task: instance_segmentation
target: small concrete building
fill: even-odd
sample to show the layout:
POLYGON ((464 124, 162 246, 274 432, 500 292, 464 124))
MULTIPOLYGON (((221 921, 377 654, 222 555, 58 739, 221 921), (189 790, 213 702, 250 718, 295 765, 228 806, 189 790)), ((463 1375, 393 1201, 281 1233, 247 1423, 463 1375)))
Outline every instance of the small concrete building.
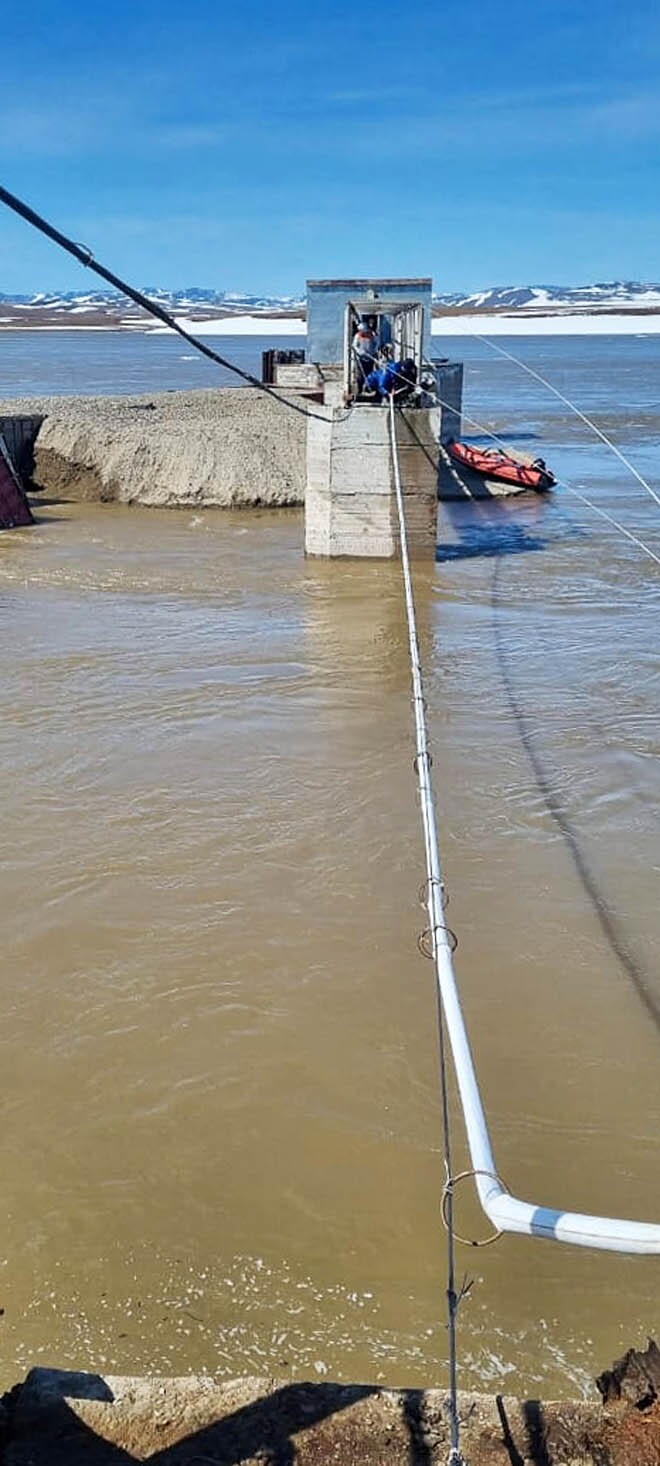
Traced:
POLYGON ((407 304, 420 306, 424 314, 423 352, 428 359, 431 354, 431 326, 432 282, 431 278, 370 280, 360 279, 307 281, 307 361, 325 366, 343 362, 345 342, 345 315, 351 302, 359 302, 362 314, 384 312, 393 305, 407 304))
POLYGON ((405 362, 410 372, 409 391, 400 373, 393 386, 400 395, 396 419, 398 448, 410 553, 432 559, 435 554, 438 489, 438 444, 442 437, 459 435, 462 367, 451 366, 451 376, 438 385, 439 374, 448 363, 433 363, 431 335, 432 280, 426 277, 414 279, 308 281, 306 367, 315 373, 319 405, 308 419, 305 512, 305 550, 308 555, 392 558, 400 554, 400 536, 394 484, 388 408, 367 378, 367 370, 356 349, 357 334, 366 330, 373 347, 367 365, 405 362), (438 394, 448 406, 437 406, 438 394))

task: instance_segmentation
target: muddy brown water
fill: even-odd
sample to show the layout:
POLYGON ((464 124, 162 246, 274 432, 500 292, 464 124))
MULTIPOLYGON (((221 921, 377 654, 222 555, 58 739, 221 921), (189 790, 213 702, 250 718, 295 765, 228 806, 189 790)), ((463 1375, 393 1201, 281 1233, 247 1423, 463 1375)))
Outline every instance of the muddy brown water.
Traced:
MULTIPOLYGON (((442 1174, 432 969, 417 952, 422 849, 413 776, 408 662, 399 566, 304 562, 298 512, 189 513, 59 504, 42 507, 38 528, 1 539, 3 828, 2 854, 0 1372, 9 1385, 33 1363, 128 1372, 292 1375, 431 1385, 444 1380, 444 1238, 438 1213, 442 1174)), ((517 1194, 548 1204, 656 1219, 660 1216, 660 977, 657 576, 654 565, 559 501, 442 507, 437 564, 417 568, 415 582, 457 967, 500 1171, 517 1194)), ((626 1259, 509 1237, 481 1251, 458 1250, 474 1286, 460 1313, 461 1385, 551 1394, 580 1391, 612 1356, 658 1329, 658 1259, 626 1259)), ((460 1229, 480 1236, 485 1228, 464 1188, 456 1207, 460 1229)), ((466 1159, 459 1115, 454 1109, 456 1166, 466 1159)))

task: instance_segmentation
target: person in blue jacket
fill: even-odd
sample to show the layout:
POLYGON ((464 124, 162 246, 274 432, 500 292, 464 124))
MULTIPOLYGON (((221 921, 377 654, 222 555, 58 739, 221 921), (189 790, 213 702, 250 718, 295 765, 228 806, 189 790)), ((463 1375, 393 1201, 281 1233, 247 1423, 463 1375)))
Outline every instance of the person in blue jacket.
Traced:
POLYGON ((414 360, 407 359, 403 361, 388 361, 370 372, 365 379, 361 395, 372 397, 380 403, 392 394, 395 398, 406 396, 415 385, 417 374, 414 360))

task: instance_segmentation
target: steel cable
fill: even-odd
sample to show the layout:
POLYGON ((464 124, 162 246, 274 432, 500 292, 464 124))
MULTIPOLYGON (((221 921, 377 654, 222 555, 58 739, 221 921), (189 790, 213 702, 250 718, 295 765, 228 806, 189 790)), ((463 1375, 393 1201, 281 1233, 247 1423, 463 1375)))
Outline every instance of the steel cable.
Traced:
MULTIPOLYGON (((437 973, 442 960, 451 961, 451 934, 444 920, 444 888, 436 829, 431 773, 431 758, 426 724, 422 669, 419 649, 396 432, 394 400, 389 396, 389 425, 396 498, 412 679, 412 697, 416 734, 416 752, 414 764, 419 790, 427 869, 426 900, 429 922, 430 952, 437 973)), ((453 1213, 453 1191, 448 1089, 443 1012, 439 979, 436 985, 444 1158, 445 1168, 444 1211, 447 1233, 447 1288, 449 1396, 450 1451, 448 1461, 454 1466, 464 1466, 460 1451, 457 1381, 456 1317, 459 1303, 455 1285, 455 1259, 453 1213)))
MULTIPOLYGON (((556 479, 556 486, 568 492, 585 504, 596 514, 607 521, 624 536, 644 552, 651 560, 660 566, 660 556, 642 540, 606 511, 592 501, 589 497, 569 483, 567 479, 562 477, 556 479)), ((462 410, 462 418, 481 433, 485 433, 506 452, 510 452, 506 441, 489 427, 462 410)), ((454 411, 454 407, 439 396, 437 392, 429 391, 427 395, 432 396, 435 405, 454 411)), ((445 464, 452 463, 443 444, 439 443, 439 455, 445 464)), ((463 493, 470 497, 460 479, 452 468, 452 476, 459 479, 463 493)), ((412 427, 408 424, 411 432, 416 436, 412 427)), ((439 460, 435 466, 439 467, 439 460)))
POLYGON ((646 480, 618 447, 596 423, 552 383, 540 373, 519 358, 513 353, 496 343, 492 339, 473 330, 469 329, 458 334, 473 337, 485 344, 492 350, 513 363, 541 384, 574 413, 620 460, 660 507, 660 496, 646 480))
MULTIPOLYGON (((91 250, 66 236, 16 196, 0 185, 0 201, 20 217, 110 284, 179 335, 204 356, 232 372, 252 387, 267 395, 284 407, 306 417, 328 422, 327 415, 313 411, 280 395, 274 388, 238 366, 208 346, 197 337, 181 326, 170 312, 95 260, 91 250)), ((352 409, 348 408, 344 416, 349 416, 352 409)))
POLYGON ((450 934, 444 919, 443 886, 432 785, 423 687, 397 446, 394 401, 389 399, 391 445, 399 525, 413 688, 413 702, 416 736, 416 761, 427 872, 427 905, 433 957, 443 1022, 451 1047, 476 1187, 483 1210, 498 1230, 526 1234, 600 1250, 660 1255, 660 1224, 570 1212, 521 1200, 512 1195, 499 1179, 453 967, 450 934))

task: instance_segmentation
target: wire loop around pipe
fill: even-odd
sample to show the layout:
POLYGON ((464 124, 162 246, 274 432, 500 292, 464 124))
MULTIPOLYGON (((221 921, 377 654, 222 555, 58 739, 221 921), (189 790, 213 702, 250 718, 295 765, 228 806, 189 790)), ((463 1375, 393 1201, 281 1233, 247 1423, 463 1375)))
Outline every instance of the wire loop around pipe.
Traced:
MULTIPOLYGON (((450 1195, 453 1199, 455 1186, 463 1180, 473 1179, 480 1175, 492 1177, 504 1190, 508 1190, 497 1173, 476 1168, 470 1168, 449 1177, 445 1182, 443 1189, 441 1203, 441 1213, 443 1224, 449 1231, 449 1222, 447 1211, 450 1195)), ((461 1236, 453 1225, 453 1235, 455 1240, 474 1248, 489 1246, 500 1238, 503 1234, 502 1230, 497 1228, 484 1239, 474 1239, 461 1236)))
POLYGON ((443 923, 438 923, 432 928, 427 926, 419 935, 417 941, 418 949, 423 956, 431 960, 435 960, 435 950, 433 938, 435 932, 444 931, 447 937, 450 952, 454 953, 458 946, 458 938, 452 929, 443 923))
POLYGON ((433 876, 427 876, 421 883, 418 890, 418 902, 421 907, 427 909, 430 891, 435 887, 439 892, 443 911, 450 905, 450 897, 443 880, 433 876))

